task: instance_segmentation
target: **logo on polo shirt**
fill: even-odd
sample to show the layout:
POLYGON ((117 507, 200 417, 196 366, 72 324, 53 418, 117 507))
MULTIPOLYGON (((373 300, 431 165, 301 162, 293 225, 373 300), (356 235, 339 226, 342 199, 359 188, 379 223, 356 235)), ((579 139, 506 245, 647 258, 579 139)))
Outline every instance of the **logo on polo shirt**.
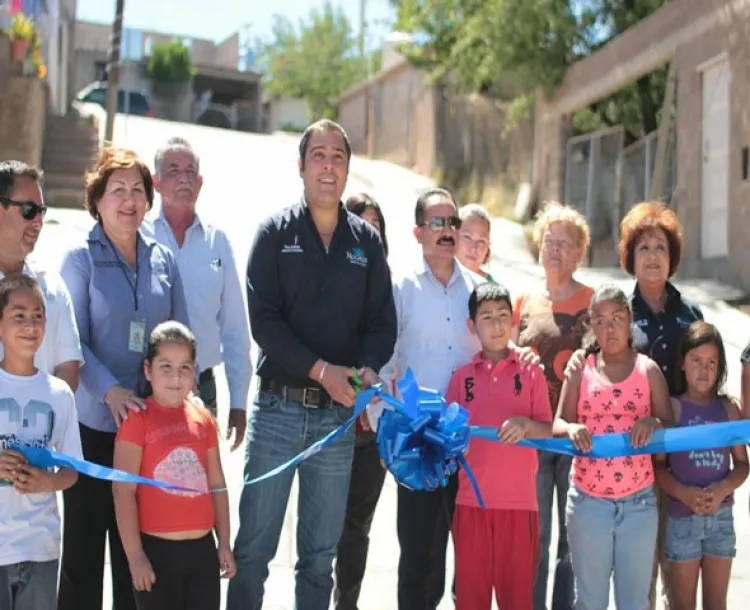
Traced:
POLYGON ((517 396, 521 394, 522 388, 522 384, 520 374, 516 373, 514 376, 514 392, 517 396))
POLYGON ((468 377, 464 379, 465 401, 467 403, 473 401, 474 397, 472 390, 475 382, 473 377, 468 377))
POLYGON ((292 244, 284 245, 282 248, 281 253, 303 253, 303 249, 299 244, 299 238, 297 234, 294 239, 294 243, 292 244))
POLYGON ((364 251, 362 248, 357 247, 347 252, 347 258, 350 263, 363 267, 366 267, 368 263, 368 260, 364 251))

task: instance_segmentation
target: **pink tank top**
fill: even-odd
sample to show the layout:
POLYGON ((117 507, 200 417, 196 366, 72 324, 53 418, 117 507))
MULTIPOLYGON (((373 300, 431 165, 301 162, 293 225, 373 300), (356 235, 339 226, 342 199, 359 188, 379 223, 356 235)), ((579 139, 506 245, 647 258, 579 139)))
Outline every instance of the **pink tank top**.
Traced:
MULTIPOLYGON (((588 356, 583 372, 577 409, 577 422, 587 426, 593 435, 630 432, 637 420, 652 415, 650 391, 646 367, 648 359, 645 355, 638 354, 631 374, 621 383, 611 383, 596 370, 596 354, 588 356)), ((654 484, 654 475, 651 457, 646 455, 615 458, 601 458, 575 457, 573 479, 577 487, 589 495, 604 498, 623 498, 654 484)))

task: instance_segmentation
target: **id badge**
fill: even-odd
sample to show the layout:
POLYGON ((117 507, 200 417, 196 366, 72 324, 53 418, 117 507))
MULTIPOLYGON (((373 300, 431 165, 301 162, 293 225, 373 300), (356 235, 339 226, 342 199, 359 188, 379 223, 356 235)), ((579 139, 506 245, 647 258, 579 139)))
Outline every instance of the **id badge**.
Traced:
POLYGON ((145 340, 146 324, 145 320, 134 320, 130 322, 129 328, 128 347, 129 351, 143 354, 145 351, 145 340))

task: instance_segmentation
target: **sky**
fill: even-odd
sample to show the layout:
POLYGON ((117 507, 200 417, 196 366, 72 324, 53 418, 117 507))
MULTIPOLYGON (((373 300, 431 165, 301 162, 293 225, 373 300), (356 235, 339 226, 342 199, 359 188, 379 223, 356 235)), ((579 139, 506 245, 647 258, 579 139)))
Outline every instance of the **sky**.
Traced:
MULTIPOLYGON (((323 6, 321 0, 125 0, 124 26, 133 28, 177 34, 182 36, 209 39, 217 43, 249 25, 249 37, 267 37, 270 33, 274 14, 279 14, 296 21, 307 16, 311 8, 323 6)), ((387 0, 366 0, 366 11, 368 26, 367 46, 371 48, 378 47, 390 29, 384 22, 390 21, 395 17, 387 0)), ((77 0, 77 16, 79 20, 111 23, 114 17, 116 0, 77 0)), ((333 5, 343 7, 357 32, 359 23, 360 0, 332 0, 333 5)))

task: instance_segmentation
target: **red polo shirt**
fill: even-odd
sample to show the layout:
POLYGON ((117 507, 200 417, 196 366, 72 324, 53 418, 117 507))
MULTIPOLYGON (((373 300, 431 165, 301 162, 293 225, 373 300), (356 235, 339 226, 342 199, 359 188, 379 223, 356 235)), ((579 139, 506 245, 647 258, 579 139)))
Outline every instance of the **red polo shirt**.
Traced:
MULTIPOLYGON (((500 428, 508 418, 521 416, 540 422, 548 423, 552 421, 547 383, 542 369, 537 365, 523 365, 519 363, 516 350, 511 347, 507 358, 493 365, 491 361, 483 359, 481 351, 470 363, 458 369, 452 376, 446 396, 448 403, 456 402, 467 409, 470 414, 469 424, 500 428)), ((470 441, 470 449, 466 457, 480 488, 486 508, 493 509, 537 511, 536 474, 538 465, 536 451, 529 448, 475 438, 470 441)), ((459 490, 456 502, 461 505, 480 506, 465 472, 462 468, 459 473, 459 490)))

